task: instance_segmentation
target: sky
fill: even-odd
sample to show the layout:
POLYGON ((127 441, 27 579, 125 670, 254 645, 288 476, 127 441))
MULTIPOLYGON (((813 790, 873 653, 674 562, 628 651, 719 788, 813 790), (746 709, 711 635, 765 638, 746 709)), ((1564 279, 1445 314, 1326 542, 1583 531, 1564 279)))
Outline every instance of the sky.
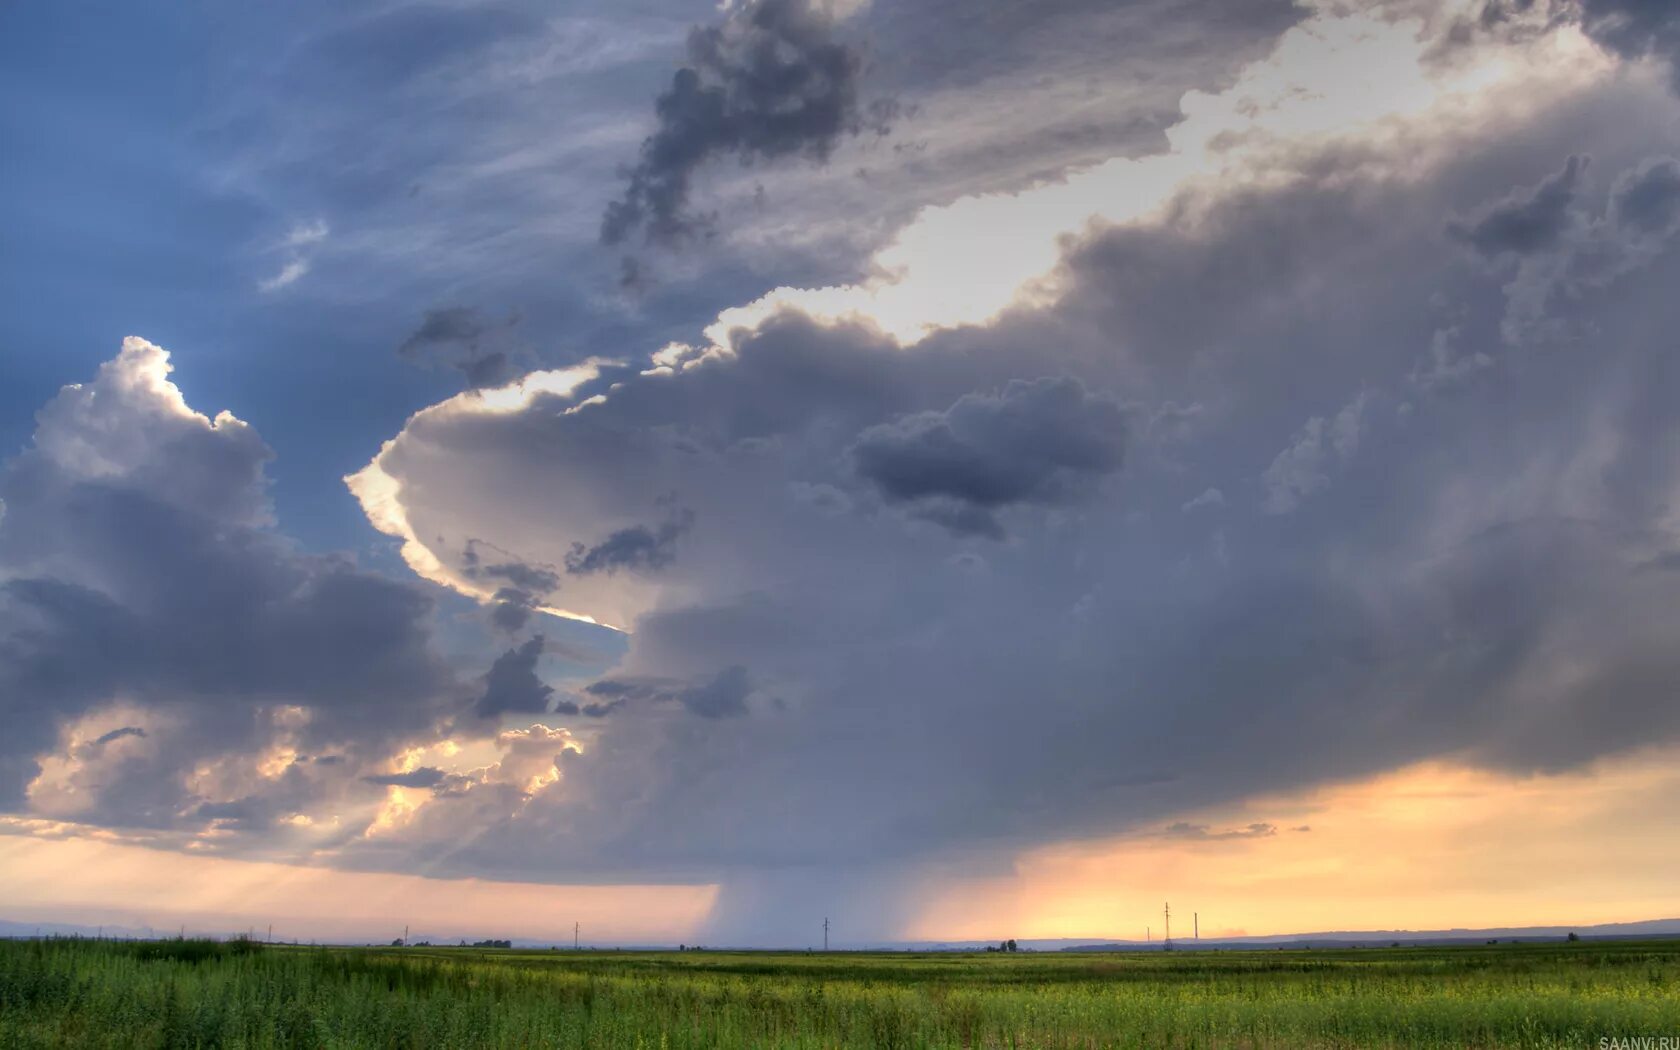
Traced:
POLYGON ((806 947, 832 918, 839 941, 1141 936, 1166 899, 1215 934, 1604 923, 1680 916, 1672 885, 1680 807, 1680 363, 1680 12, 1660 0, 768 0, 539 3, 509 0, 148 8, 96 2, 0 6, 0 290, 0 918, 385 940, 407 925, 443 936, 674 942, 806 947))

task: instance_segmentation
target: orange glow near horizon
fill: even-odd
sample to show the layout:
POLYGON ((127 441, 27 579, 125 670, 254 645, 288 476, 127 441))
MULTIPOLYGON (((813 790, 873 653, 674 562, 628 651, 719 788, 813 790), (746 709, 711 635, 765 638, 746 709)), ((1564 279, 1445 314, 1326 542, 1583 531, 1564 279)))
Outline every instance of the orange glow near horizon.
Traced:
POLYGON ((1147 925, 1160 938, 1163 902, 1173 902, 1175 937, 1191 935, 1193 913, 1200 913, 1202 934, 1215 937, 1345 930, 1482 928, 1606 923, 1680 917, 1674 873, 1680 869, 1680 840, 1672 835, 1672 815, 1680 805, 1680 754, 1666 750, 1606 761, 1582 772, 1518 777, 1430 761, 1360 782, 1265 798, 1181 819, 1208 828, 1209 837, 1138 836, 1041 848, 1022 855, 1009 875, 942 886, 907 933, 909 938, 968 939, 1077 937, 1143 939, 1147 925), (1233 834, 1256 822, 1275 826, 1275 833, 1246 837, 1233 834))
POLYGON ((277 940, 387 941, 411 926, 414 936, 474 940, 497 936, 571 943, 574 921, 582 924, 586 943, 645 943, 692 938, 711 911, 718 887, 710 885, 550 885, 365 872, 190 855, 93 839, 0 835, 0 886, 4 886, 4 920, 136 926, 218 933, 272 925, 277 940))

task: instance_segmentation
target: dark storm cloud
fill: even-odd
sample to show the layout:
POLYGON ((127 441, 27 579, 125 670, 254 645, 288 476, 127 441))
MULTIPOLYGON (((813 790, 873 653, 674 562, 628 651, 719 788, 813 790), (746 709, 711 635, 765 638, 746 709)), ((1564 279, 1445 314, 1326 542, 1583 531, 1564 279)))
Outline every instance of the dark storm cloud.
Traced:
POLYGON ((492 626, 512 634, 522 631, 529 621, 535 609, 536 600, 530 593, 516 588, 500 588, 494 594, 489 616, 492 626))
POLYGON ((1472 220, 1455 221, 1448 226, 1448 233, 1490 258, 1506 254, 1522 256, 1549 250, 1557 245, 1568 230, 1574 214, 1572 210, 1581 176, 1589 161, 1585 156, 1576 155, 1568 158, 1563 168, 1532 187, 1515 190, 1506 198, 1488 207, 1472 220))
POLYGON ((802 154, 823 161, 843 136, 861 131, 867 115, 879 124, 886 111, 860 112, 857 82, 863 61, 857 50, 835 38, 833 20, 827 9, 811 0, 744 0, 732 8, 720 26, 693 28, 688 39, 688 64, 674 75, 670 89, 657 99, 658 129, 644 141, 622 198, 610 204, 602 220, 601 241, 618 245, 639 227, 650 242, 671 243, 696 234, 702 223, 688 211, 691 183, 697 169, 715 157, 734 156, 744 162, 802 154))
POLYGON ((491 323, 476 309, 464 307, 446 307, 426 311, 420 326, 399 345, 398 354, 412 355, 423 349, 439 344, 459 343, 472 344, 492 328, 491 323))
POLYGON ((676 542, 694 525, 694 513, 682 507, 656 527, 638 525, 616 530, 599 543, 589 546, 575 543, 565 558, 566 569, 571 574, 611 573, 621 570, 653 571, 669 566, 674 559, 676 542))
POLYGON ((914 414, 864 431, 848 452, 860 477, 870 482, 889 502, 908 505, 912 512, 956 532, 1001 538, 1004 530, 995 515, 1000 509, 1018 504, 1063 502, 1087 489, 1094 480, 1121 468, 1127 426, 1121 405, 1111 399, 1090 393, 1079 380, 1063 377, 1010 382, 999 395, 969 394, 944 411, 914 414))
POLYGON ((535 798, 516 830, 485 831, 454 863, 541 871, 551 855, 519 841, 540 824, 582 855, 642 870, 721 872, 739 921, 792 922, 805 887, 758 893, 769 872, 884 871, 935 856, 1161 828, 1198 809, 1443 756, 1509 771, 1567 768, 1680 732, 1669 689, 1674 573, 1640 569, 1668 549, 1674 476, 1670 286, 1680 259, 1655 245, 1546 304, 1552 315, 1593 333, 1591 344, 1533 356, 1500 341, 1513 269, 1599 249, 1606 199, 1579 177, 1551 246, 1492 269, 1441 236, 1443 216, 1465 216, 1466 231, 1503 205, 1531 204, 1573 153, 1614 174, 1639 168, 1652 149, 1624 84, 1507 135, 1501 150, 1445 149, 1429 172, 1335 149, 1303 156, 1284 179, 1189 191, 1155 219, 1095 230, 1069 243, 1052 304, 1009 308, 992 323, 944 330, 902 349, 863 327, 780 314, 693 367, 623 377, 587 407, 559 397, 504 416, 417 417, 391 461, 416 494, 417 534, 479 534, 543 557, 602 535, 662 491, 697 513, 683 552, 652 585, 631 575, 567 578, 567 604, 632 630, 622 664, 579 694, 623 706, 566 769, 567 803, 535 798), (1008 516, 1009 542, 987 549, 984 572, 955 568, 950 537, 858 510, 877 500, 913 512, 923 500, 1001 518, 1009 500, 1054 503, 1054 513, 1008 516), (745 704, 764 717, 673 720, 657 712, 735 666, 752 669, 745 704), (1437 332, 1451 327, 1454 353, 1488 362, 1450 386, 1413 383, 1437 332), (1059 412, 1025 409, 1047 374, 1077 381, 1059 412), (877 441, 890 470, 883 485, 852 450, 877 441), (518 482, 479 486, 490 448, 518 482), (1219 513, 1181 511, 1211 489, 1224 497, 1219 513), (1120 409, 1160 425, 1120 429, 1120 409), (1124 455, 1125 487, 1100 485, 1124 455), (640 800, 628 837, 620 799, 640 800), (845 491, 823 509, 812 494, 845 491))
POLYGON ((547 710, 554 690, 537 676, 536 668, 544 647, 543 635, 533 635, 527 642, 502 654, 498 657, 485 677, 485 691, 476 708, 480 717, 491 717, 510 712, 542 712, 547 710))
POLYGON ((505 385, 521 372, 509 349, 495 349, 493 344, 503 339, 519 322, 517 314, 505 320, 495 320, 476 308, 452 306, 427 310, 419 326, 398 345, 398 356, 412 363, 458 370, 470 389, 505 385))
POLYGON ((1680 91, 1680 9, 1670 0, 1579 0, 1584 30, 1597 42, 1626 58, 1654 57, 1669 64, 1675 90, 1680 91))

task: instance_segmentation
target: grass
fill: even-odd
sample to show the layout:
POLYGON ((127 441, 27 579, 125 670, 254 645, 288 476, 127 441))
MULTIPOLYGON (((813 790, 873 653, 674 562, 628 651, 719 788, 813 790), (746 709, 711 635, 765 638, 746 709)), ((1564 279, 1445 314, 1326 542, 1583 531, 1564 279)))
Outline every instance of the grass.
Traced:
POLYGON ((265 947, 247 942, 57 940, 0 942, 0 1047, 198 1047, 443 1048, 449 1047, 712 1048, 1485 1047, 1599 1047, 1600 1037, 1680 1036, 1680 941, 1387 949, 1176 953, 864 954, 538 952, 447 948, 367 949, 265 947))

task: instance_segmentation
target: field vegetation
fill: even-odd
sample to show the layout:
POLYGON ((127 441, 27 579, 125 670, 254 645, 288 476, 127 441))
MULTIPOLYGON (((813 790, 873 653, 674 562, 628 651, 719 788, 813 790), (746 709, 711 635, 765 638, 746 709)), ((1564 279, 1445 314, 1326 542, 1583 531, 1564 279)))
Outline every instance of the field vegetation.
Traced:
POLYGON ((1680 1035, 1680 942, 1632 942, 1342 950, 1214 952, 832 954, 485 950, 469 948, 305 948, 191 940, 134 942, 59 939, 0 942, 0 1047, 617 1048, 795 1048, 1404 1047, 1599 1047, 1601 1040, 1680 1035))

